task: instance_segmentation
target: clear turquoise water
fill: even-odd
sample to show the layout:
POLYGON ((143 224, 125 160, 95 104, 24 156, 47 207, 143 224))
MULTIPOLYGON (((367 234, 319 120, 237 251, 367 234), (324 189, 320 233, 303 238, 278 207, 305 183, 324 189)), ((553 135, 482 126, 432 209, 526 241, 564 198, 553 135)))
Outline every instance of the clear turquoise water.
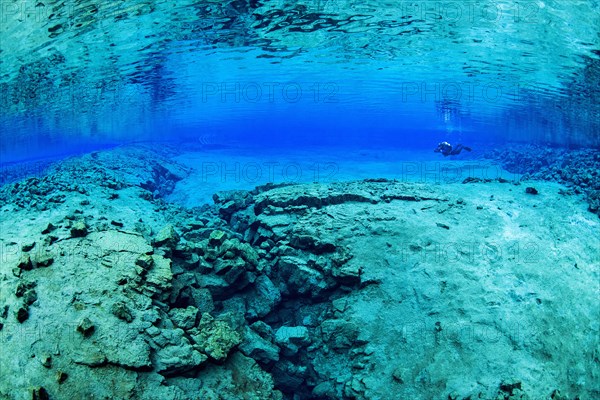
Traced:
POLYGON ((303 2, 238 0, 225 1, 194 1, 97 2, 85 1, 3 2, 0 29, 0 126, 3 131, 0 152, 3 162, 81 151, 114 144, 148 140, 193 141, 209 144, 247 143, 262 146, 300 147, 315 144, 381 144, 393 147, 429 147, 441 140, 492 142, 520 141, 575 146, 599 146, 600 122, 600 5, 597 0, 480 1, 476 2, 315 0, 303 2))

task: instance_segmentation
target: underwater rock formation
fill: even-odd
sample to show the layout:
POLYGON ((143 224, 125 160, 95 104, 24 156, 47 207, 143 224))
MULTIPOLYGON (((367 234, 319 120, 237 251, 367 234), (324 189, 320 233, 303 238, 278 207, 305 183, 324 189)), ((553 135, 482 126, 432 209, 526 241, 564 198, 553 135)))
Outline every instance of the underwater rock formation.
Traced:
POLYGON ((585 219, 588 212, 571 197, 548 198, 560 186, 546 182, 534 183, 540 194, 533 197, 505 181, 476 181, 446 186, 404 183, 385 179, 326 184, 266 185, 250 191, 218 192, 213 205, 187 209, 164 201, 143 187, 153 169, 137 171, 123 162, 125 158, 185 171, 159 152, 126 148, 71 160, 46 176, 0 187, 4 258, 0 272, 0 340, 11 351, 0 353, 0 369, 11 377, 0 381, 0 398, 93 398, 148 399, 216 398, 301 399, 445 398, 539 398, 598 394, 598 387, 577 382, 592 382, 599 372, 594 359, 596 319, 593 307, 596 294, 588 284, 595 271, 597 220, 586 220, 587 225, 572 225, 562 217, 585 219), (562 239, 551 244, 539 240, 551 233, 562 239), (546 205, 557 212, 543 215, 545 224, 537 223, 546 205), (572 365, 569 379, 559 374, 564 365, 572 365), (73 174, 81 175, 77 185, 70 184, 73 174), (572 330, 576 323, 583 327, 581 334, 572 330))
POLYGON ((535 146, 531 145, 492 150, 484 155, 487 158, 497 160, 508 172, 523 174, 522 180, 542 180, 562 183, 573 190, 562 193, 566 195, 584 193, 589 203, 589 211, 595 213, 600 217, 600 151, 593 149, 576 149, 570 150, 548 147, 535 146))

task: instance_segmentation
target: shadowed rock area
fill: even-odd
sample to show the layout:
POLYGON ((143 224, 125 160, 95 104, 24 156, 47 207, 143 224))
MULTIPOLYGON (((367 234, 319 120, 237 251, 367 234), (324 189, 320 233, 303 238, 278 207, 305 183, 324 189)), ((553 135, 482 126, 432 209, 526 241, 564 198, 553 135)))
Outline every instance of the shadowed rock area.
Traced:
POLYGON ((129 147, 84 156, 53 165, 47 174, 4 186, 0 190, 2 264, 0 270, 0 340, 5 351, 0 352, 0 398, 12 399, 398 399, 590 399, 600 395, 597 286, 600 225, 581 195, 560 195, 563 186, 554 182, 529 181, 538 194, 534 195, 518 182, 499 181, 441 185, 411 184, 381 179, 326 184, 266 185, 250 191, 216 192, 214 204, 188 209, 161 200, 189 171, 170 159, 169 148, 129 147))

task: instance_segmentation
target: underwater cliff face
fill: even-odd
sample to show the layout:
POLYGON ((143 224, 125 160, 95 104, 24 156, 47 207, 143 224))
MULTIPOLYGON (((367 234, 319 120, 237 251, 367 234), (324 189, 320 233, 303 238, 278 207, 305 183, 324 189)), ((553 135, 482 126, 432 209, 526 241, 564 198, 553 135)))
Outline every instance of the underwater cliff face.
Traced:
POLYGON ((415 2, 313 1, 306 2, 230 1, 158 2, 3 2, 1 31, 0 122, 5 132, 1 148, 3 158, 30 157, 50 146, 72 150, 79 144, 99 145, 153 139, 199 138, 203 135, 219 135, 219 142, 246 137, 277 141, 283 128, 304 136, 342 140, 341 132, 350 132, 357 142, 366 139, 360 132, 368 129, 383 141, 409 141, 416 131, 427 135, 456 134, 484 139, 530 141, 569 145, 599 145, 599 80, 598 5, 596 1, 482 1, 475 3, 420 1, 415 2), (249 127, 254 120, 262 121, 261 130, 249 127))

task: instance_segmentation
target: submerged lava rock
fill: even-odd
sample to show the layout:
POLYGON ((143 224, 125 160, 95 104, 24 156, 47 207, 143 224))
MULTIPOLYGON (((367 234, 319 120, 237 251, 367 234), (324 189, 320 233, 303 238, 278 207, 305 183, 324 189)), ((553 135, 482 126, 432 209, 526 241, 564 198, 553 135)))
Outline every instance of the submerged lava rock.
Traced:
POLYGON ((30 256, 27 254, 23 254, 20 259, 17 265, 17 268, 24 270, 31 270, 33 267, 30 256))
POLYGON ((308 328, 304 326, 282 326, 276 331, 275 336, 276 343, 281 347, 284 355, 290 357, 298 353, 300 348, 309 345, 311 341, 308 328))
POLYGON ((281 282, 283 282, 286 288, 286 292, 290 294, 308 295, 312 297, 319 297, 326 291, 336 285, 335 281, 329 280, 319 271, 308 266, 307 262, 303 258, 288 256, 282 256, 277 263, 277 269, 281 282))
POLYGON ((179 241, 179 236, 172 225, 169 224, 164 227, 157 235, 154 241, 154 246, 158 247, 165 246, 169 248, 174 249, 179 241))
POLYGON ((202 349, 203 353, 207 354, 211 359, 217 362, 224 362, 230 351, 241 343, 241 336, 224 321, 217 320, 208 313, 204 313, 201 318, 197 332, 192 332, 191 336, 196 344, 202 349))
POLYGON ((71 237, 76 238, 81 237, 85 237, 88 233, 88 229, 87 224, 83 221, 78 221, 73 224, 73 225, 70 230, 71 237))
POLYGON ((327 242, 317 237, 311 235, 305 234, 299 234, 291 237, 289 241, 290 246, 300 249, 308 251, 312 253, 317 254, 330 253, 336 251, 336 246, 332 243, 327 242))
POLYGON ((56 379, 59 384, 61 384, 63 383, 67 380, 69 376, 66 372, 62 371, 57 371, 56 375, 56 379))
POLYGON ((31 398, 33 400, 49 400, 50 398, 47 391, 44 387, 37 387, 32 389, 32 393, 31 398))
POLYGON ((217 247, 224 243, 227 237, 225 232, 224 232, 220 230, 215 230, 210 234, 209 238, 208 243, 210 246, 217 247))
POLYGON ((281 302, 281 292, 275 285, 267 275, 260 275, 256 280, 249 296, 246 297, 246 318, 252 320, 263 317, 270 313, 281 302))
POLYGON ((595 203, 594 192, 600 190, 600 155, 596 149, 572 149, 550 148, 533 145, 527 146, 513 146, 506 148, 493 150, 485 154, 485 158, 496 160, 501 164, 503 168, 512 173, 524 174, 521 180, 533 179, 558 182, 571 188, 577 194, 584 193, 590 205, 588 210, 600 216, 600 207, 595 203))
POLYGON ((513 393, 516 389, 521 390, 522 388, 522 384, 520 380, 513 378, 511 379, 505 380, 501 382, 500 387, 499 387, 501 391, 508 393, 510 395, 514 394, 513 393))
POLYGON ((211 239, 193 243, 189 250, 194 252, 185 261, 185 268, 202 272, 196 276, 197 283, 201 287, 208 289, 215 298, 224 298, 247 287, 251 283, 255 281, 259 265, 259 256, 257 251, 247 243, 243 243, 237 238, 225 239, 226 235, 223 231, 214 231, 211 235, 211 239))
POLYGON ((77 331, 81 333, 84 337, 88 337, 92 335, 95 330, 95 326, 90 319, 86 317, 82 319, 79 323, 77 327, 77 331))
POLYGON ((359 344, 357 341, 359 329, 355 324, 339 319, 329 319, 324 321, 323 321, 320 327, 323 340, 333 349, 337 350, 350 348, 359 344))
POLYGON ((47 267, 48 267, 53 264, 54 260, 54 258, 51 253, 45 252, 41 252, 43 253, 37 253, 32 259, 32 264, 34 268, 47 267))
POLYGON ((299 390, 305 382, 307 377, 307 370, 305 367, 296 365, 292 362, 288 360, 282 360, 275 365, 271 372, 277 384, 279 389, 285 392, 292 393, 299 390))
POLYGON ((238 349, 244 354, 263 364, 272 364, 280 359, 279 352, 280 352, 280 348, 267 338, 263 337, 253 329, 249 327, 246 327, 243 340, 238 349))
POLYGON ((598 190, 594 190, 589 193, 588 200, 589 205, 588 210, 600 216, 600 189, 598 190))
POLYGON ((29 312, 27 306, 23 305, 17 309, 17 310, 15 314, 16 318, 19 323, 23 323, 25 321, 29 318, 29 312))
POLYGON ((57 227, 51 223, 47 223, 49 224, 40 232, 43 234, 47 234, 57 229, 57 227))
POLYGON ((528 194, 536 195, 538 194, 538 190, 536 188, 532 187, 526 187, 525 192, 528 194))
POLYGON ((147 273, 145 279, 145 284, 144 289, 152 293, 152 296, 162 301, 168 300, 170 293, 168 292, 172 289, 173 274, 171 267, 171 260, 157 255, 152 256, 153 261, 151 263, 153 267, 147 273))
POLYGON ((35 240, 34 242, 24 243, 22 246, 22 251, 24 252, 28 252, 34 248, 36 244, 35 240))
POLYGON ((132 322, 134 318, 130 309, 125 303, 121 302, 117 302, 113 304, 111 308, 111 312, 118 318, 128 323, 132 322))
POLYGON ((48 267, 53 264, 54 260, 52 253, 45 251, 41 251, 31 255, 26 253, 22 254, 17 264, 17 268, 28 271, 35 268, 39 268, 48 267))
POLYGON ((246 191, 236 190, 232 190, 230 191, 221 191, 213 194, 213 200, 217 206, 219 214, 228 222, 233 213, 247 207, 253 200, 250 193, 246 191))
POLYGON ((153 361, 156 371, 164 375, 169 375, 178 374, 200 366, 209 358, 204 354, 200 353, 190 342, 181 328, 174 329, 163 329, 157 337, 153 338, 153 342, 156 347, 155 353, 153 355, 153 361))
POLYGON ((186 307, 188 308, 174 308, 170 310, 168 314, 175 326, 185 330, 191 329, 195 326, 198 313, 198 308, 191 306, 186 307))

